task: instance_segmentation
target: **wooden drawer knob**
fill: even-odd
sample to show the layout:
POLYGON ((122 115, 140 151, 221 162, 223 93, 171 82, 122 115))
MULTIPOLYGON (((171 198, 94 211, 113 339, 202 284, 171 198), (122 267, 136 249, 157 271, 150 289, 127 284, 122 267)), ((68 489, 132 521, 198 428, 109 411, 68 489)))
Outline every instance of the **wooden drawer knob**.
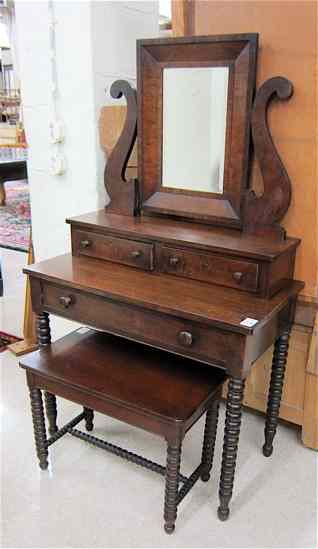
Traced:
POLYGON ((59 303, 66 308, 70 307, 74 302, 74 298, 73 300, 72 296, 61 296, 59 299, 59 303))
POLYGON ((92 243, 90 240, 82 240, 80 243, 80 247, 84 249, 90 247, 92 243))
POLYGON ((131 253, 131 257, 134 259, 136 259, 142 256, 142 252, 139 250, 135 250, 137 251, 132 251, 131 253))
POLYGON ((169 260, 169 264, 172 266, 177 266, 179 264, 180 260, 180 258, 176 257, 170 257, 169 260))
POLYGON ((234 272, 232 276, 233 276, 234 280, 239 283, 242 281, 243 277, 243 273, 241 272, 234 272))
POLYGON ((192 345, 193 341, 193 337, 191 333, 186 331, 181 331, 178 336, 179 342, 183 345, 188 347, 192 345))

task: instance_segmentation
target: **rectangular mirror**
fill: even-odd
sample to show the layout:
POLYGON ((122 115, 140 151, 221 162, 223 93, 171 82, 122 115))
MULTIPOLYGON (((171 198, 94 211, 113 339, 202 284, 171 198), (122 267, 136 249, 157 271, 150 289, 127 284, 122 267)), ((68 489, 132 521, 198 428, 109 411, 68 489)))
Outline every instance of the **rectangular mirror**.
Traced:
POLYGON ((151 39, 137 41, 138 135, 138 178, 142 190, 141 205, 143 214, 170 216, 217 225, 241 228, 244 197, 248 182, 248 167, 251 111, 255 84, 256 62, 258 34, 236 34, 232 35, 151 39))
POLYGON ((163 72, 163 140, 162 163, 162 187, 214 193, 223 193, 224 164, 229 71, 228 67, 195 67, 191 68, 166 68, 163 72))

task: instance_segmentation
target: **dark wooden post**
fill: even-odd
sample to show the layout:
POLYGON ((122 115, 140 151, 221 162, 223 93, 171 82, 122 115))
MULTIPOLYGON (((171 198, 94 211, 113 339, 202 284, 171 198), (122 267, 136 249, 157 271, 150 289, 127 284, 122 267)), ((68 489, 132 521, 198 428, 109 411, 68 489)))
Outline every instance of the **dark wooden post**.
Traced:
POLYGON ((281 399, 283 387, 285 370, 288 355, 290 328, 287 328, 275 342, 272 365, 271 376, 267 408, 265 427, 265 442, 263 446, 263 454, 267 457, 271 456, 273 449, 273 440, 275 436, 277 428, 279 413, 281 399))
POLYGON ((236 461, 239 438, 242 412, 242 404, 245 384, 245 380, 231 377, 229 381, 227 402, 223 449, 221 474, 219 492, 220 505, 218 509, 218 518, 223 521, 229 517, 229 505, 232 495, 234 481, 236 461))

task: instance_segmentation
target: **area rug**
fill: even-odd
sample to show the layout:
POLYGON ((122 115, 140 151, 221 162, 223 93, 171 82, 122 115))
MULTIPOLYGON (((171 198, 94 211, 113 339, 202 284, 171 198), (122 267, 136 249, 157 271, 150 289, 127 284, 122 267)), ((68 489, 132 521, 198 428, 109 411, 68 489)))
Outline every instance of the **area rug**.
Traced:
POLYGON ((0 331, 0 353, 6 350, 6 349, 10 344, 15 343, 22 340, 21 339, 14 336, 10 335, 0 331))
POLYGON ((0 206, 0 247, 16 250, 24 252, 28 252, 30 240, 30 226, 31 222, 29 192, 28 185, 25 179, 20 181, 11 181, 5 183, 6 199, 6 206, 0 206))

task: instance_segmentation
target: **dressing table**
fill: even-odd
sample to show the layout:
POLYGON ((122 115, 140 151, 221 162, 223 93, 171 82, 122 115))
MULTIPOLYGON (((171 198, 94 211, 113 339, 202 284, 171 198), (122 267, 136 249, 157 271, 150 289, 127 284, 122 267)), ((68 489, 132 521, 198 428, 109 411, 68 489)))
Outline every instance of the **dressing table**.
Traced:
MULTIPOLYGON (((288 237, 280 223, 291 202, 291 183, 272 141, 266 117, 270 99, 287 100, 293 93, 292 84, 281 76, 266 81, 255 94, 258 34, 141 40, 137 42, 137 92, 125 81, 116 81, 110 92, 114 98, 126 97, 127 115, 121 136, 106 165, 104 182, 110 201, 104 209, 67 220, 71 228, 72 252, 25 268, 30 278, 33 309, 38 316, 38 335, 41 346, 50 345, 49 314, 56 314, 114 334, 205 363, 207 368, 224 369, 229 377, 218 514, 221 520, 228 518, 233 486, 241 420, 244 383, 255 361, 274 343, 274 351, 265 427, 264 456, 271 456, 276 431, 288 349, 289 332, 293 321, 297 296, 304 284, 293 279, 295 255, 300 239, 288 237), (137 136, 138 125, 138 178, 126 182, 125 169, 137 136), (265 185, 262 195, 258 197, 250 187, 251 164, 255 156, 265 185)), ((45 393, 47 408, 55 413, 55 395, 45 393)))

